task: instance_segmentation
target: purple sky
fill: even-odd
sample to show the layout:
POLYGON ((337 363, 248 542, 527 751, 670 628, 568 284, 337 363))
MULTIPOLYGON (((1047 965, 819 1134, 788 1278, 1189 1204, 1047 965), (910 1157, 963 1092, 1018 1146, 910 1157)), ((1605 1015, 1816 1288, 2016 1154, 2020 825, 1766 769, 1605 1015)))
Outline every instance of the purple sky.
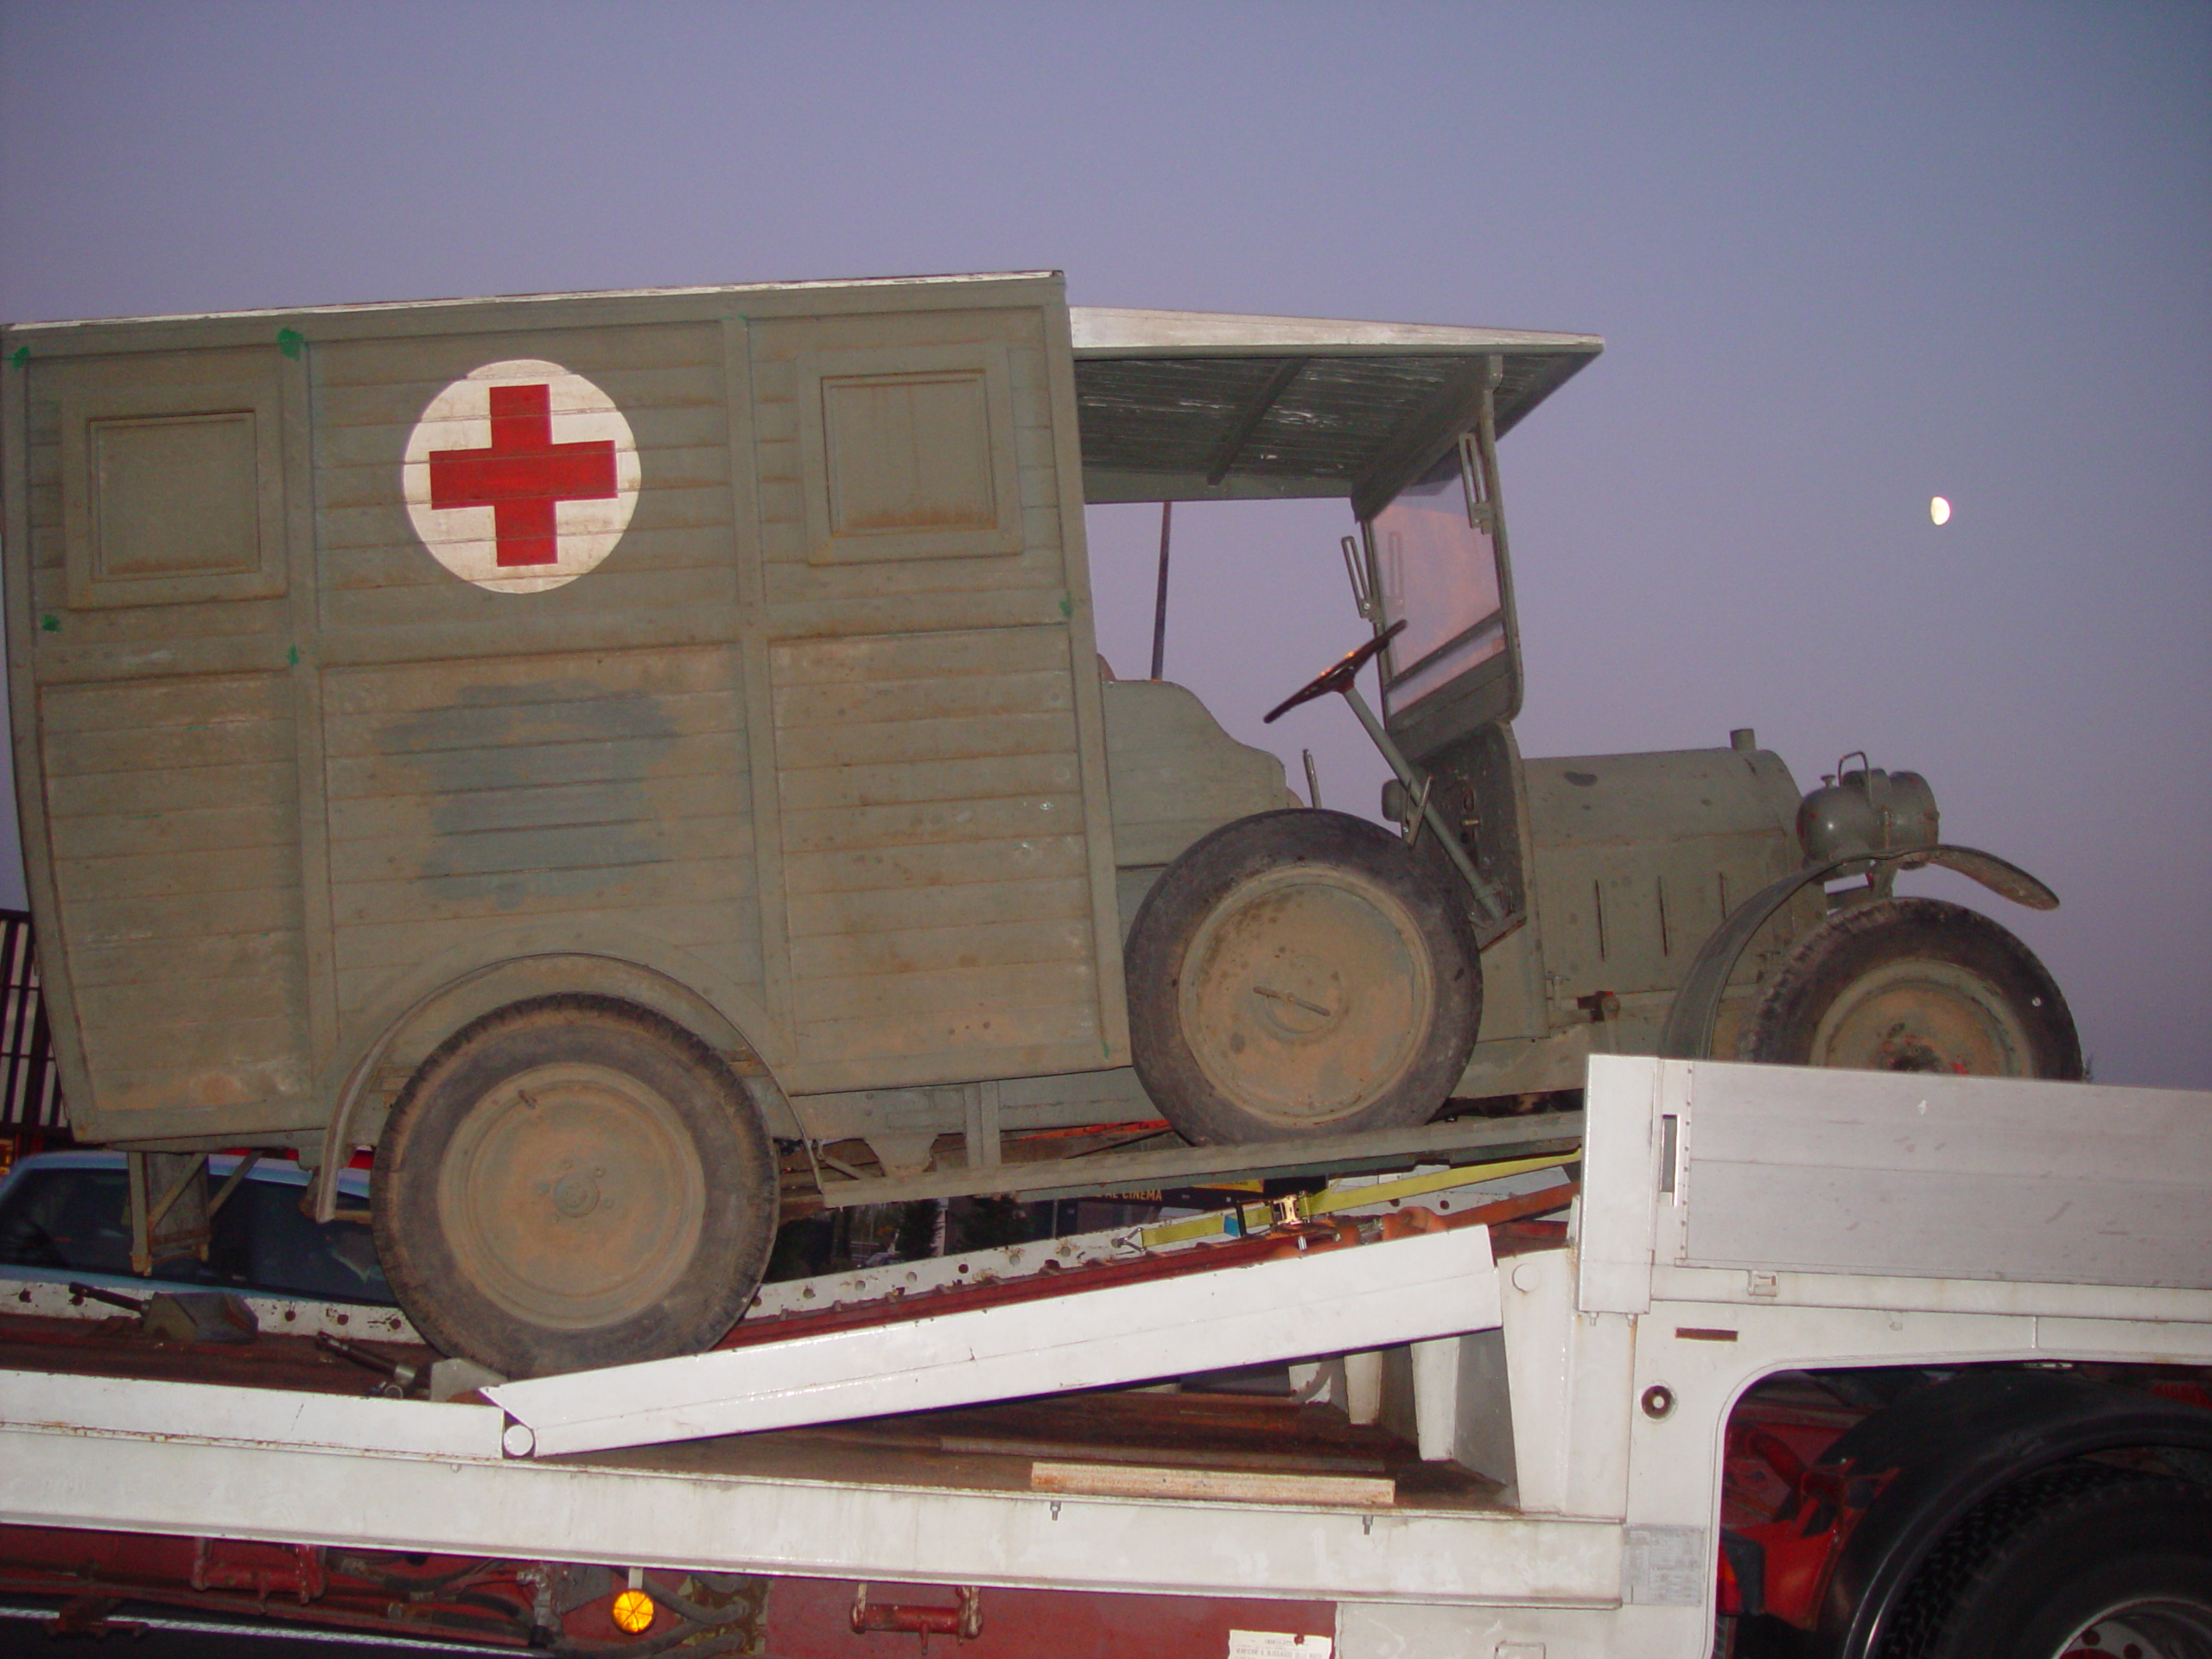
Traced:
MULTIPOLYGON (((10 321, 497 293, 1037 267, 1065 269, 1076 302, 1597 331, 1608 352, 1503 445, 1529 679, 1521 743, 1530 755, 1712 746, 1747 723, 1810 785, 1847 749, 1929 776, 1949 837, 2024 862, 2066 901, 2048 917, 1986 901, 2048 961, 2072 1001, 2101 1081, 2212 1086, 2212 7, 2192 3, 1667 5, 396 3, 354 6, 0 0, 0 318, 10 321), (1926 508, 1939 492, 1957 514, 1937 531, 1926 508)), ((1336 561, 1341 507, 1181 509, 1168 664, 1240 735, 1259 740, 1258 713, 1360 638, 1336 561)), ((1103 646, 1122 673, 1144 671, 1157 510, 1093 511, 1103 646)), ((1333 701, 1268 730, 1290 760, 1314 747, 1328 804, 1371 811, 1379 765, 1333 701)), ((1978 888, 1922 876, 1921 888, 1983 903, 1978 888)))

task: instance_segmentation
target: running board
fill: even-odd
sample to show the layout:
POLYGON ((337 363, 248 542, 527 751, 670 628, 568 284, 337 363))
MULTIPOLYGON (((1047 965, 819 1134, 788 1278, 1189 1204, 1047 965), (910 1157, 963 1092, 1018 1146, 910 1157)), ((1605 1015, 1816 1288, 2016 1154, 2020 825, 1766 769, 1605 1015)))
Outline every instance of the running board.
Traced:
POLYGON ((1215 1370, 1357 1351, 1465 1334, 1501 1325, 1500 1302, 1488 1228, 1470 1226, 1373 1243, 1306 1250, 1287 1237, 1282 1256, 1158 1279, 604 1370, 499 1384, 484 1393, 512 1417, 505 1447, 512 1457, 563 1455, 926 1410, 1071 1390, 1124 1385, 1215 1370))

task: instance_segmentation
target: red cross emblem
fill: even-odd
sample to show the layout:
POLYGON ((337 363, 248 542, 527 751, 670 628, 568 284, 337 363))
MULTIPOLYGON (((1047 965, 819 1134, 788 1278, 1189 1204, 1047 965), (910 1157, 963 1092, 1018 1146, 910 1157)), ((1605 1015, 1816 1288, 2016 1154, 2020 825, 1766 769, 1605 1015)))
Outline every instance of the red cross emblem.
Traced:
POLYGON ((550 386, 540 384, 494 385, 488 388, 492 442, 486 448, 431 451, 429 458, 432 507, 491 506, 494 511, 499 567, 551 564, 557 562, 555 505, 564 499, 606 499, 616 497, 615 445, 611 440, 556 444, 551 438, 550 386))
POLYGON ((604 560, 621 537, 638 499, 640 461, 626 418, 601 387, 552 362, 522 359, 486 364, 444 388, 415 423, 403 463, 403 493, 416 533, 428 550, 452 573, 490 591, 516 594, 540 591, 571 582, 604 560))

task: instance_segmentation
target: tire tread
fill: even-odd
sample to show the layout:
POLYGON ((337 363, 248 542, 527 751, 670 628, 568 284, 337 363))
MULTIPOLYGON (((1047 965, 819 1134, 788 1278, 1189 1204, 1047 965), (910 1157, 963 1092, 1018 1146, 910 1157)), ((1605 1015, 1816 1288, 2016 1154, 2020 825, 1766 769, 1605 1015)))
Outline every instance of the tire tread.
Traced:
MULTIPOLYGON (((1974 1506, 1942 1537, 1916 1571, 1878 1651, 1878 1659, 1992 1659, 1975 1625, 1985 1622, 1998 1586, 2023 1555, 2043 1547, 2056 1535, 2095 1538, 2095 1518, 2120 1508, 2139 1509, 2161 1504, 2196 1510, 2203 1522, 2212 1523, 2212 1496, 2186 1480, 2098 1463, 2072 1462, 2037 1472, 2000 1490, 1974 1506)), ((2212 1595, 2212 1559, 2203 1563, 2208 1595, 2212 1595)))

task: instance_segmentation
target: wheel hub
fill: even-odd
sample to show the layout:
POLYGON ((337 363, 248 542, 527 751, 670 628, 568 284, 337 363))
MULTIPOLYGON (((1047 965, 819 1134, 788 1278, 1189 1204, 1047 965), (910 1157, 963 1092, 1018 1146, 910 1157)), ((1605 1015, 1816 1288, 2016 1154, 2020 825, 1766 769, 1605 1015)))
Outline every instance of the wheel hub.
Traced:
POLYGON ((549 1189, 556 1209, 565 1217, 581 1219, 599 1207, 601 1200, 596 1179, 606 1173, 601 1166, 587 1175, 572 1173, 563 1176, 549 1189))
POLYGON ((507 1312, 543 1325, 581 1330, 618 1321, 649 1309, 681 1280, 703 1233, 705 1185, 678 1115, 651 1086, 619 1071, 582 1063, 537 1066, 486 1093, 461 1127, 440 1175, 439 1204, 459 1269, 475 1287, 507 1312))
POLYGON ((1341 978, 1323 963, 1301 952, 1288 952, 1268 971, 1262 969, 1249 987, 1256 1001, 1251 1013, 1273 1033, 1287 1042, 1320 1037, 1338 1024, 1346 1011, 1347 1001, 1341 978))
POLYGON ((2141 1601, 2111 1608, 2087 1624, 2060 1648, 2055 1659, 2201 1659, 2212 1650, 2212 1610, 2201 1605, 2166 1601, 2141 1601))
POLYGON ((2018 1077, 2033 1075, 2033 1039, 1999 989, 1957 964, 1932 960, 1910 959, 1890 963, 1853 983, 1823 1015, 1813 1037, 1810 1064, 1853 1069, 2018 1077))
POLYGON ((1876 1069, 1910 1072, 1936 1072, 1951 1070, 1936 1050, 1901 1022, 1891 1026, 1875 1051, 1876 1069))
POLYGON ((1356 1112, 1389 1090, 1416 1057, 1432 1018, 1434 992, 1417 924, 1389 893, 1348 871, 1295 868, 1262 875, 1235 893, 1192 938, 1179 993, 1182 1022, 1194 1055, 1211 1082, 1244 1109, 1289 1128, 1308 1127, 1356 1112))

